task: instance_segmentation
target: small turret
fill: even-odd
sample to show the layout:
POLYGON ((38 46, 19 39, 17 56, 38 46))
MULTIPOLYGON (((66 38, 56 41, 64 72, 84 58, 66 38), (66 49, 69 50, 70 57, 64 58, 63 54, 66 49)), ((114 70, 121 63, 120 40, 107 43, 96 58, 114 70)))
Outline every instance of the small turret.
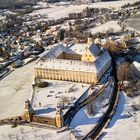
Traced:
POLYGON ((61 107, 58 103, 56 110, 56 124, 57 128, 61 128, 63 125, 63 116, 61 107))
POLYGON ((25 102, 25 107, 23 117, 24 120, 30 122, 31 121, 32 111, 31 107, 30 102, 31 101, 27 100, 25 102))

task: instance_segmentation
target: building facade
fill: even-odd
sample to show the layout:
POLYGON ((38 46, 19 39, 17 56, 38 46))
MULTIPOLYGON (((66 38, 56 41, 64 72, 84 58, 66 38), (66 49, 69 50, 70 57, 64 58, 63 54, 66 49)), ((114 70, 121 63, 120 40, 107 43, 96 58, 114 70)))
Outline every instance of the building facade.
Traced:
POLYGON ((79 54, 75 51, 70 48, 65 47, 61 45, 56 46, 53 48, 46 54, 42 57, 38 64, 35 68, 35 77, 43 79, 61 80, 68 81, 79 82, 93 84, 97 84, 98 82, 101 78, 106 70, 109 69, 109 68, 111 64, 111 58, 107 50, 102 50, 97 46, 92 43, 91 44, 91 40, 88 40, 88 43, 86 48, 83 54, 79 54))
POLYGON ((53 69, 41 68, 43 69, 37 68, 35 70, 35 76, 42 79, 51 79, 56 80, 71 81, 75 82, 90 83, 95 83, 95 85, 98 81, 99 77, 97 77, 98 75, 96 73, 92 72, 83 72, 68 70, 53 69))

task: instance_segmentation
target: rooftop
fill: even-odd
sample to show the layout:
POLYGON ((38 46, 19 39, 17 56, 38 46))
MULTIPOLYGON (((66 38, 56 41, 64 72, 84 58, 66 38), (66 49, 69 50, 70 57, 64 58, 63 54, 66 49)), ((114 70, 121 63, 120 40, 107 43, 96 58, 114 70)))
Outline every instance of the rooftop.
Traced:
POLYGON ((96 71, 96 68, 94 63, 89 63, 76 60, 72 60, 58 59, 47 59, 45 62, 41 63, 40 63, 37 65, 41 68, 56 69, 67 70, 76 71, 80 71, 91 72, 96 71))
MULTIPOLYGON (((77 60, 73 60, 59 59, 54 59, 56 58, 63 52, 65 52, 71 54, 79 54, 80 51, 81 53, 81 55, 85 53, 87 45, 85 44, 79 45, 81 44, 76 45, 78 44, 73 45, 68 48, 63 46, 62 44, 57 44, 59 45, 55 46, 45 53, 44 55, 36 66, 37 69, 37 67, 41 68, 56 69, 66 70, 77 71, 89 72, 93 72, 98 73, 104 66, 107 63, 111 60, 111 58, 108 52, 105 50, 103 51, 102 49, 102 53, 98 56, 96 56, 96 58, 95 62, 91 63, 81 61, 77 60)), ((98 52, 99 54, 99 49, 98 51, 96 47, 96 49, 92 49, 98 52)), ((96 45, 92 46, 95 47, 95 46, 96 45)))
POLYGON ((58 56, 64 52, 68 54, 76 54, 76 52, 74 52, 71 48, 70 50, 67 46, 66 48, 63 44, 58 44, 54 46, 49 49, 49 51, 46 51, 42 57, 41 59, 49 59, 47 58, 54 59, 58 57, 58 56))
POLYGON ((74 44, 68 48, 72 50, 78 54, 82 55, 85 54, 86 50, 87 44, 81 43, 77 44, 74 44))

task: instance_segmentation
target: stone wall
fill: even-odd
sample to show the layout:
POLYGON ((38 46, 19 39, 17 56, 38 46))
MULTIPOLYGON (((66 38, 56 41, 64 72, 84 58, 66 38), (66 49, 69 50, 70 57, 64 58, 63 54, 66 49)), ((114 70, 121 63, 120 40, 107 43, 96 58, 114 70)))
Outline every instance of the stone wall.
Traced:
POLYGON ((55 118, 51 118, 47 117, 36 116, 34 115, 32 119, 32 122, 35 122, 48 125, 56 126, 56 122, 55 118))

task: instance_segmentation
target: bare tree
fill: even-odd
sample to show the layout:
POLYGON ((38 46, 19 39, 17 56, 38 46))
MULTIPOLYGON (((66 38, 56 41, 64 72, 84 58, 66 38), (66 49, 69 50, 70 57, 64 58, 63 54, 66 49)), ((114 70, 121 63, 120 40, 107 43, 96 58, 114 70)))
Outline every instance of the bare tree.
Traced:
POLYGON ((120 52, 125 49, 127 48, 126 44, 122 42, 123 43, 119 42, 111 41, 107 41, 104 46, 104 48, 105 48, 111 53, 115 53, 120 52))
POLYGON ((87 112, 89 115, 93 115, 93 106, 91 101, 87 106, 87 112))
POLYGON ((123 85, 123 81, 128 79, 129 71, 130 69, 129 68, 130 64, 127 62, 124 63, 120 65, 119 66, 117 70, 117 77, 120 82, 121 80, 123 85))

